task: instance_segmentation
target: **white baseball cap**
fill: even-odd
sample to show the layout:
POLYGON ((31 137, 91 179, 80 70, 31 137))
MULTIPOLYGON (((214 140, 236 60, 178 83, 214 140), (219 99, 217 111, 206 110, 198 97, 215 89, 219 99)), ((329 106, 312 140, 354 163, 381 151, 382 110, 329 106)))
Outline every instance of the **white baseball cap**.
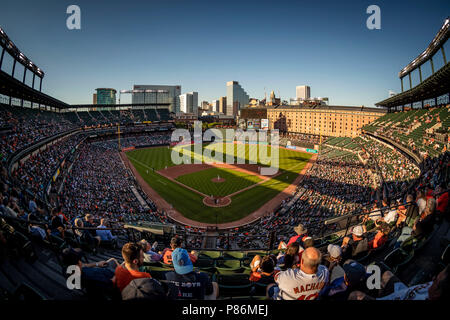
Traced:
POLYGON ((329 244, 327 248, 328 253, 329 253, 332 258, 338 258, 342 253, 341 247, 337 245, 329 244))
POLYGON ((359 226, 355 226, 352 231, 352 232, 354 235, 359 237, 363 235, 364 232, 362 226, 358 225, 359 226))

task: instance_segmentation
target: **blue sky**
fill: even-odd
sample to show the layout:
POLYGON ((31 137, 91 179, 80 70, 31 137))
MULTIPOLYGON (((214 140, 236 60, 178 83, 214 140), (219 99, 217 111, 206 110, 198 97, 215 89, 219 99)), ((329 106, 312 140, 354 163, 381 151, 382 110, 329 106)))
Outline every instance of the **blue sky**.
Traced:
MULTIPOLYGON (((215 1, 165 0, 129 1, 52 1, 42 0, 1 3, 0 25, 20 49, 45 72, 43 91, 68 103, 91 103, 94 89, 100 87, 111 87, 118 90, 131 89, 133 84, 181 84, 182 92, 199 91, 199 101, 216 99, 226 94, 226 81, 238 80, 251 97, 264 98, 264 87, 268 93, 272 90, 286 100, 295 96, 295 85, 310 85, 312 96, 329 97, 332 105, 371 105, 387 97, 389 90, 400 91, 399 70, 426 48, 450 12, 450 1, 281 1, 215 1), (76 3, 81 9, 81 30, 67 30, 66 25, 66 7, 76 3), (381 30, 366 29, 366 8, 374 3, 381 8, 381 30)), ((132 99, 122 97, 122 103, 132 99)))

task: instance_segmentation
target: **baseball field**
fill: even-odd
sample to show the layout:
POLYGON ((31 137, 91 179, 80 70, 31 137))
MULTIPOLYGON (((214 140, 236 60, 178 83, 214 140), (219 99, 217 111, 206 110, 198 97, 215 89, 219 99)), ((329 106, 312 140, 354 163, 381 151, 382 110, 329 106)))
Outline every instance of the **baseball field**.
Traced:
MULTIPOLYGON (((258 156, 254 164, 249 163, 249 153, 255 150, 255 145, 245 145, 245 156, 237 151, 237 144, 232 148, 224 146, 222 152, 213 151, 213 144, 203 145, 200 152, 194 152, 194 147, 190 145, 174 147, 178 154, 184 154, 193 159, 203 160, 201 164, 183 164, 175 165, 171 160, 172 147, 157 147, 133 150, 125 154, 138 173, 148 185, 174 209, 184 217, 196 221, 209 224, 232 222, 243 218, 258 210, 264 209, 264 205, 283 191, 296 179, 311 157, 311 154, 299 152, 294 150, 279 148, 279 169, 277 173, 270 176, 260 175, 260 169, 267 166, 258 156), (214 163, 210 158, 218 155, 225 163, 226 155, 233 156, 235 161, 231 164, 223 163, 214 163), (222 199, 220 203, 214 202, 215 198, 222 199), (237 164, 239 159, 245 164, 237 164), (210 157, 205 156, 210 151, 210 157)), ((269 156, 272 151, 269 145, 269 156)))

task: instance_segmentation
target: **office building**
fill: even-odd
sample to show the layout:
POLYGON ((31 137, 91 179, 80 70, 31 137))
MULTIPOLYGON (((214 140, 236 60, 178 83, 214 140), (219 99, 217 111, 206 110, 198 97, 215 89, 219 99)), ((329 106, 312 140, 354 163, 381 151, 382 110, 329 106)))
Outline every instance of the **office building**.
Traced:
POLYGON ((179 96, 180 106, 180 111, 184 113, 186 113, 197 114, 198 106, 198 92, 188 92, 190 93, 186 93, 179 96))
POLYGON ((227 113, 226 112, 227 99, 225 95, 224 97, 219 98, 219 112, 223 114, 227 113))
POLYGON ((311 95, 310 91, 310 87, 308 86, 302 85, 304 86, 297 86, 296 89, 296 99, 299 100, 307 100, 309 99, 311 95))
POLYGON ((95 100, 95 104, 107 105, 116 104, 116 90, 111 88, 97 88, 96 91, 95 100))
POLYGON ((219 100, 213 100, 211 104, 212 108, 212 110, 210 111, 219 112, 220 104, 219 105, 219 100))
POLYGON ((180 111, 180 104, 179 97, 181 94, 181 85, 133 85, 132 104, 141 104, 150 103, 154 104, 163 103, 169 103, 169 112, 176 113, 180 111))
POLYGON ((226 115, 231 115, 235 117, 237 116, 240 109, 248 106, 250 98, 249 96, 237 81, 228 81, 227 84, 227 102, 226 115))

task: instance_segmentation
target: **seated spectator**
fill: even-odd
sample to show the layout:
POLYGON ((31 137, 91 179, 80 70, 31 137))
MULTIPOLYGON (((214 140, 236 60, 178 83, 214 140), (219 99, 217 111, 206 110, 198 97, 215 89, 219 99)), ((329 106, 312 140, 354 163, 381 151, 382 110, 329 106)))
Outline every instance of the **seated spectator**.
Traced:
POLYGON ((369 221, 375 222, 383 217, 382 211, 379 207, 378 205, 375 205, 373 210, 368 214, 366 218, 367 222, 371 222, 369 221))
POLYGON ((399 209, 399 218, 397 221, 396 225, 397 227, 404 226, 410 226, 411 230, 416 218, 417 218, 419 214, 419 210, 418 206, 415 201, 414 203, 414 198, 412 194, 408 194, 406 198, 406 202, 408 205, 408 207, 405 211, 404 206, 400 206, 399 209))
POLYGON ((355 291, 351 293, 348 299, 351 300, 437 300, 448 301, 450 295, 449 264, 431 281, 426 283, 408 287, 390 271, 384 272, 382 276, 380 296, 379 298, 375 298, 360 291, 355 291))
POLYGON ((421 237, 425 237, 433 231, 434 225, 436 222, 436 218, 435 205, 436 201, 432 198, 427 200, 427 206, 424 211, 414 225, 413 230, 411 235, 417 238, 421 237))
POLYGON ((382 223, 383 222, 388 223, 386 224, 394 226, 397 220, 398 214, 398 213, 396 209, 392 209, 382 218, 377 220, 375 223, 378 226, 380 223, 380 219, 382 223))
POLYGON ((206 273, 193 271, 193 265, 190 256, 186 250, 178 247, 173 250, 172 255, 172 261, 175 271, 165 273, 166 279, 169 283, 169 290, 168 297, 175 299, 184 299, 207 300, 214 300, 219 296, 219 291, 217 283, 211 281, 209 277, 206 273))
POLYGON ((364 225, 362 226, 358 225, 353 227, 352 234, 352 238, 344 237, 341 247, 343 248, 343 259, 345 260, 348 258, 353 258, 362 253, 368 251, 368 240, 365 234, 366 230, 364 225))
POLYGON ((341 265, 342 259, 342 251, 341 247, 337 245, 329 244, 327 248, 328 255, 327 253, 323 258, 323 263, 328 269, 330 273, 330 282, 331 282, 340 277, 344 277, 344 270, 341 265))
POLYGON ((98 235, 97 237, 96 229, 95 231, 96 226, 94 222, 94 216, 91 214, 86 214, 84 224, 84 228, 92 228, 84 231, 89 232, 91 236, 97 240, 98 244, 100 244, 101 240, 101 239, 98 235))
POLYGON ((405 214, 404 225, 401 231, 401 234, 397 239, 395 247, 398 247, 406 240, 412 235, 414 225, 419 218, 419 207, 413 201, 413 196, 409 194, 406 199, 409 204, 409 206, 405 214))
POLYGON ((33 237, 34 237, 41 240, 45 240, 47 239, 47 235, 50 234, 50 230, 45 229, 45 230, 39 225, 33 222, 38 222, 37 217, 33 214, 29 214, 28 217, 29 227, 29 231, 33 237))
POLYGON ((62 206, 58 206, 57 209, 57 213, 61 218, 63 223, 69 223, 69 219, 63 214, 62 210, 62 206))
POLYGON ((280 253, 277 258, 277 265, 281 267, 283 269, 293 268, 297 268, 299 265, 301 260, 300 259, 299 253, 300 249, 300 246, 298 242, 294 242, 290 244, 289 244, 287 248, 286 253, 280 253))
POLYGON ((34 196, 33 199, 30 199, 29 204, 29 211, 34 214, 43 214, 44 211, 37 206, 36 201, 36 196, 34 196))
POLYGON ((108 221, 105 217, 100 220, 100 225, 97 227, 96 234, 102 240, 100 241, 110 243, 114 246, 118 245, 117 244, 117 236, 112 235, 111 230, 103 230, 107 228, 108 221))
POLYGON ((85 226, 82 219, 78 218, 76 218, 74 222, 74 224, 77 229, 75 229, 75 233, 79 238, 80 240, 85 242, 89 245, 97 246, 100 242, 100 238, 98 237, 93 237, 91 233, 87 229, 81 229, 85 227, 85 226))
POLYGON ((275 255, 269 255, 265 256, 261 259, 260 255, 256 255, 253 259, 250 265, 252 270, 250 277, 250 281, 257 282, 264 284, 274 283, 274 275, 276 272, 275 268, 277 261, 275 255))
POLYGON ((158 243, 156 241, 151 247, 150 244, 144 239, 143 239, 139 242, 143 248, 144 252, 144 262, 150 262, 157 261, 161 261, 162 257, 162 255, 154 251, 158 243))
POLYGON ((300 246, 303 246, 303 238, 304 240, 307 236, 307 230, 308 229, 304 228, 303 224, 299 224, 298 226, 294 227, 294 231, 298 234, 296 236, 292 236, 288 242, 287 244, 288 246, 292 243, 294 242, 298 242, 300 246))
POLYGON ((166 292, 160 282, 155 279, 149 278, 140 278, 131 281, 121 292, 122 300, 130 300, 134 301, 145 300, 166 300, 167 298, 166 292))
POLYGON ((351 292, 358 290, 362 291, 362 292, 366 291, 367 285, 366 286, 367 275, 366 270, 364 266, 357 262, 352 260, 348 260, 343 266, 344 272, 344 276, 336 279, 329 284, 320 296, 320 299, 338 301, 347 300, 351 292))
POLYGON ((388 235, 390 231, 390 229, 389 225, 385 222, 384 223, 380 223, 377 228, 378 230, 373 240, 371 240, 368 244, 369 249, 376 249, 383 246, 386 242, 388 238, 388 235))
POLYGON ((301 259, 301 257, 304 250, 310 247, 313 247, 314 245, 314 240, 313 238, 308 236, 309 237, 303 238, 303 249, 301 246, 299 249, 299 262, 301 259))
POLYGON ((420 215, 425 210, 426 204, 426 199, 425 194, 423 191, 419 191, 417 194, 417 198, 416 201, 418 208, 418 214, 420 215))
POLYGON ((6 247, 11 236, 13 235, 15 231, 13 227, 7 223, 4 219, 0 217, 0 257, 2 257, 2 255, 6 255, 6 247))
POLYGON ((9 199, 5 197, 3 200, 1 208, 1 210, 5 215, 13 218, 17 218, 18 214, 14 209, 12 209, 13 206, 11 200, 7 200, 9 199))
MULTIPOLYGON (((181 248, 182 244, 182 239, 178 237, 173 237, 171 240, 170 244, 171 248, 170 249, 168 248, 164 249, 164 250, 162 254, 163 258, 163 262, 166 264, 172 264, 172 258, 171 256, 173 251, 178 248, 181 248)), ((192 263, 195 263, 197 261, 197 257, 195 251, 193 251, 189 254, 190 260, 191 258, 192 263)))
MULTIPOLYGON (((108 261, 102 261, 94 263, 90 263, 84 264, 81 259, 81 250, 79 249, 65 248, 62 253, 62 260, 63 264, 67 267, 73 265, 75 265, 79 267, 81 274, 81 282, 82 286, 88 290, 95 290, 101 288, 107 289, 111 289, 113 286, 114 271, 108 268, 108 261)), ((119 266, 118 262, 112 257, 111 262, 114 262, 114 266, 119 266)))
POLYGON ((437 204, 436 208, 437 214, 438 216, 442 216, 449 213, 447 211, 448 205, 448 191, 443 193, 442 193, 445 189, 445 188, 444 184, 442 184, 437 187, 435 192, 437 197, 437 204))
POLYGON ((54 235, 64 238, 65 227, 60 216, 59 216, 57 211, 54 209, 52 209, 51 214, 52 215, 50 228, 52 236, 53 235, 54 235))
POLYGON ((275 275, 275 280, 276 284, 268 288, 268 296, 276 300, 313 300, 317 298, 319 294, 329 282, 329 272, 327 268, 320 264, 322 257, 320 251, 313 247, 311 247, 306 249, 303 253, 300 265, 300 268, 293 269, 289 269, 285 271, 281 271, 275 275))
POLYGON ((121 292, 132 280, 140 278, 151 278, 151 275, 148 273, 139 271, 139 269, 143 264, 144 257, 142 248, 139 244, 130 242, 125 244, 122 249, 122 256, 124 260, 124 263, 116 268, 115 273, 115 277, 114 282, 115 286, 119 288, 121 292))

